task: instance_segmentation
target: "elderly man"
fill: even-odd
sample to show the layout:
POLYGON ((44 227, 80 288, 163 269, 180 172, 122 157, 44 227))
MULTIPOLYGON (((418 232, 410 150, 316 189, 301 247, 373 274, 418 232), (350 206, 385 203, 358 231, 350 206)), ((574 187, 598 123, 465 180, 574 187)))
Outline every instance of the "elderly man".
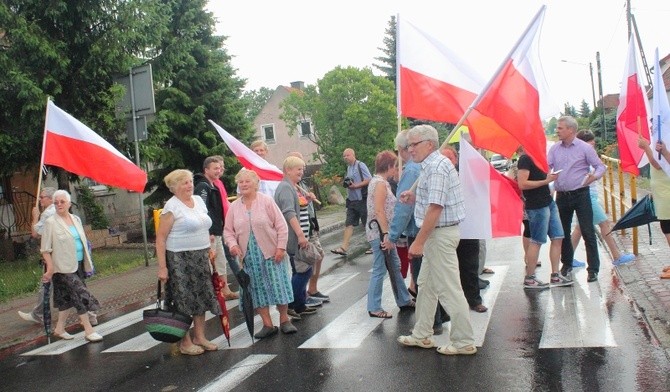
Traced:
POLYGON ((331 252, 340 255, 346 256, 354 229, 361 221, 364 225, 367 220, 367 208, 366 204, 367 192, 367 186, 372 177, 368 167, 362 162, 357 160, 353 149, 348 148, 343 151, 343 159, 347 165, 347 170, 345 179, 347 190, 346 208, 347 207, 344 235, 342 244, 339 248, 331 250, 331 252))
MULTIPOLYGON (((581 228, 587 255, 588 273, 587 282, 596 282, 600 263, 595 232, 593 224, 593 212, 590 198, 589 185, 602 177, 606 169, 592 146, 576 137, 578 125, 576 120, 570 116, 563 116, 558 119, 556 131, 560 143, 555 143, 550 149, 548 155, 548 163, 553 172, 562 172, 555 181, 556 203, 564 233, 570 233, 573 213, 576 213, 581 228)), ((574 250, 570 240, 562 241, 561 258, 562 264, 561 275, 570 279, 574 256, 574 250)))
MULTIPOLYGON (((465 219, 464 200, 458 175, 451 161, 438 152, 439 143, 437 130, 429 125, 420 125, 412 128, 408 133, 409 149, 413 161, 421 164, 422 169, 417 184, 415 200, 415 218, 419 231, 409 250, 409 257, 423 256, 422 266, 418 279, 419 290, 416 305, 416 321, 411 335, 401 336, 397 339, 402 345, 426 348, 436 347, 432 337, 434 316, 438 300, 451 315, 450 343, 437 349, 438 353, 446 355, 471 355, 477 352, 474 342, 473 331, 470 319, 468 305, 461 286, 456 249, 460 241, 459 223, 465 219)), ((411 201, 412 197, 411 192, 403 192, 402 199, 411 201)))

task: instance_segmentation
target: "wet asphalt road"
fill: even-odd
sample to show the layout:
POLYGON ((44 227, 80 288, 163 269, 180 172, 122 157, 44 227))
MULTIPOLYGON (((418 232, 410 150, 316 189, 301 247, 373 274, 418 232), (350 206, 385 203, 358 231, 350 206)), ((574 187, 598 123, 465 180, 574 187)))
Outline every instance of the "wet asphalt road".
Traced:
MULTIPOLYGON (((577 269, 575 287, 530 292, 522 290, 521 240, 514 238, 489 241, 487 265, 497 273, 483 277, 491 279, 491 287, 482 292, 489 312, 485 314, 471 313, 480 352, 471 357, 445 357, 434 350, 402 347, 396 341, 397 335, 409 333, 415 319, 412 312, 399 312, 393 301, 389 286, 385 288, 384 305, 395 317, 384 321, 369 318, 364 310, 371 256, 364 255, 340 264, 323 278, 321 287, 330 294, 332 301, 321 308, 318 313, 295 322, 300 332, 294 335, 278 335, 251 345, 238 308, 230 301, 233 332, 233 349, 219 339, 221 350, 194 357, 182 356, 174 345, 154 343, 141 337, 145 329, 138 319, 108 321, 97 328, 106 336, 102 343, 81 344, 81 335, 75 348, 65 344, 62 353, 37 356, 33 346, 0 362, 0 391, 37 391, 52 390, 75 391, 111 390, 116 391, 184 391, 188 390, 241 391, 537 391, 670 391, 670 363, 621 289, 607 257, 603 256, 599 282, 586 284, 586 271, 577 269)), ((547 250, 543 249, 543 266, 538 269, 538 278, 548 280, 549 271, 547 250)), ((211 318, 207 324, 208 336, 213 339, 221 334, 217 319, 211 318)))

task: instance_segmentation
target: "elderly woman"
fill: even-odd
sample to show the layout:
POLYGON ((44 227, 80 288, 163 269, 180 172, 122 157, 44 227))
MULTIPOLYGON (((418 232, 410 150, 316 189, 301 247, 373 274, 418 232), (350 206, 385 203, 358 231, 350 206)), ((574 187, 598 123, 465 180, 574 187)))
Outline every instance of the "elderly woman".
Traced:
POLYGON ((287 226, 280 211, 272 198, 264 194, 258 192, 259 178, 255 172, 242 168, 235 178, 238 188, 238 198, 231 205, 225 220, 224 231, 224 240, 233 256, 243 260, 242 268, 250 277, 249 289, 252 297, 253 305, 263 322, 263 328, 253 336, 259 340, 275 335, 279 329, 273 323, 268 307, 275 304, 280 315, 280 329, 285 334, 298 332, 287 315, 288 305, 293 297, 286 261, 286 245, 288 238, 287 226))
POLYGON ((289 315, 294 318, 299 319, 304 315, 316 312, 315 308, 306 304, 306 295, 307 285, 312 274, 312 266, 295 259, 298 249, 307 247, 309 231, 309 216, 307 200, 303 198, 303 203, 301 203, 297 190, 303 175, 305 164, 303 160, 295 156, 289 156, 284 160, 283 167, 284 177, 277 188, 274 198, 285 219, 289 229, 287 249, 292 269, 292 285, 294 297, 289 306, 289 315))
POLYGON ((390 223, 393 219, 396 199, 386 178, 397 176, 397 157, 393 152, 386 150, 377 154, 375 161, 375 173, 368 186, 367 208, 368 212, 366 227, 366 237, 373 250, 373 264, 368 291, 367 309, 370 317, 391 318, 391 314, 381 308, 383 281, 386 274, 385 257, 391 257, 397 291, 396 304, 402 309, 413 309, 415 305, 410 295, 400 272, 400 260, 395 246, 381 248, 381 243, 388 235, 390 223), (379 227, 370 228, 370 223, 375 219, 379 227), (380 231, 385 235, 380 240, 380 231))
POLYGON ((209 311, 214 314, 222 314, 211 281, 210 258, 210 251, 213 244, 210 242, 209 229, 211 222, 206 206, 200 197, 193 195, 193 173, 187 170, 179 169, 171 172, 163 180, 173 195, 166 203, 161 212, 161 216, 156 236, 156 250, 158 262, 158 277, 166 286, 165 303, 176 310, 193 316, 193 338, 188 332, 179 343, 180 353, 187 355, 199 355, 207 351, 213 351, 218 349, 217 345, 207 340, 205 336, 205 312, 209 311))
POLYGON ((62 339, 69 340, 74 337, 65 331, 65 323, 67 316, 65 311, 73 307, 75 308, 85 332, 85 340, 92 342, 102 341, 103 337, 94 330, 89 320, 88 312, 98 310, 100 306, 99 302, 89 291, 84 282, 86 272, 93 272, 91 257, 87 247, 87 241, 80 217, 69 213, 71 202, 71 195, 66 190, 58 190, 53 193, 53 203, 57 212, 44 222, 41 243, 41 250, 46 267, 46 271, 42 278, 43 282, 53 281, 54 303, 60 312, 54 331, 54 335, 62 339))

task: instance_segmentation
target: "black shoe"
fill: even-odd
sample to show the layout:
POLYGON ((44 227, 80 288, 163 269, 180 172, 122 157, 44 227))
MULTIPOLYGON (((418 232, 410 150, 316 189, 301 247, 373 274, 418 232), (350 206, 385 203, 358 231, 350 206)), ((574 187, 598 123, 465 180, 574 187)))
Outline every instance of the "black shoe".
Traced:
POLYGON ((592 271, 589 271, 588 273, 587 282, 594 282, 598 280, 597 273, 592 271))
POLYGON ((569 273, 570 273, 572 269, 571 266, 564 264, 560 271, 562 276, 565 277, 567 277, 569 273))
POLYGON ((490 283, 490 281, 479 278, 479 282, 478 282, 480 290, 483 290, 489 287, 490 283))

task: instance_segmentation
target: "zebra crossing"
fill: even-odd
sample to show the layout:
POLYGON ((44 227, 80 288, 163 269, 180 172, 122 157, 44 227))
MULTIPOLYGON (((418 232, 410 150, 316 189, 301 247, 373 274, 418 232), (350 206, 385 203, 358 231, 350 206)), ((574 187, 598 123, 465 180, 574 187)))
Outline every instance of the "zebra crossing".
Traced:
MULTIPOLYGON (((541 294, 545 304, 544 321, 539 349, 581 347, 617 347, 611 328, 605 300, 599 285, 586 283, 585 270, 575 271, 575 286, 548 290, 541 294)), ((364 295, 297 348, 302 349, 355 349, 382 323, 383 319, 369 317, 366 310, 367 296, 364 295)), ((470 312, 475 337, 475 345, 483 347, 491 318, 495 311, 495 304, 503 288, 518 284, 517 279, 508 278, 509 265, 490 266, 496 273, 490 277, 490 287, 482 292, 483 301, 490 309, 484 313, 470 312)), ((62 354, 87 344, 82 332, 78 332, 73 340, 59 340, 22 354, 22 356, 54 356, 62 354)), ((161 345, 146 332, 103 350, 100 354, 144 352, 161 345)), ((97 331, 106 336, 142 321, 142 310, 152 308, 153 304, 98 325, 97 331)), ((211 340, 223 350, 247 348, 254 343, 243 323, 231 329, 231 346, 229 347, 223 334, 211 340)), ((335 272, 321 277, 320 284, 323 292, 332 293, 358 276, 361 272, 335 272)), ((396 309, 389 280, 384 283, 383 308, 396 309)), ((435 337, 438 344, 442 345, 448 343, 448 333, 435 337)), ((260 317, 255 316, 255 331, 263 327, 260 317)), ((272 307, 270 316, 278 323, 279 313, 272 307)), ((239 306, 239 301, 228 301, 229 311, 239 306)), ((206 320, 216 317, 208 312, 206 320)))

